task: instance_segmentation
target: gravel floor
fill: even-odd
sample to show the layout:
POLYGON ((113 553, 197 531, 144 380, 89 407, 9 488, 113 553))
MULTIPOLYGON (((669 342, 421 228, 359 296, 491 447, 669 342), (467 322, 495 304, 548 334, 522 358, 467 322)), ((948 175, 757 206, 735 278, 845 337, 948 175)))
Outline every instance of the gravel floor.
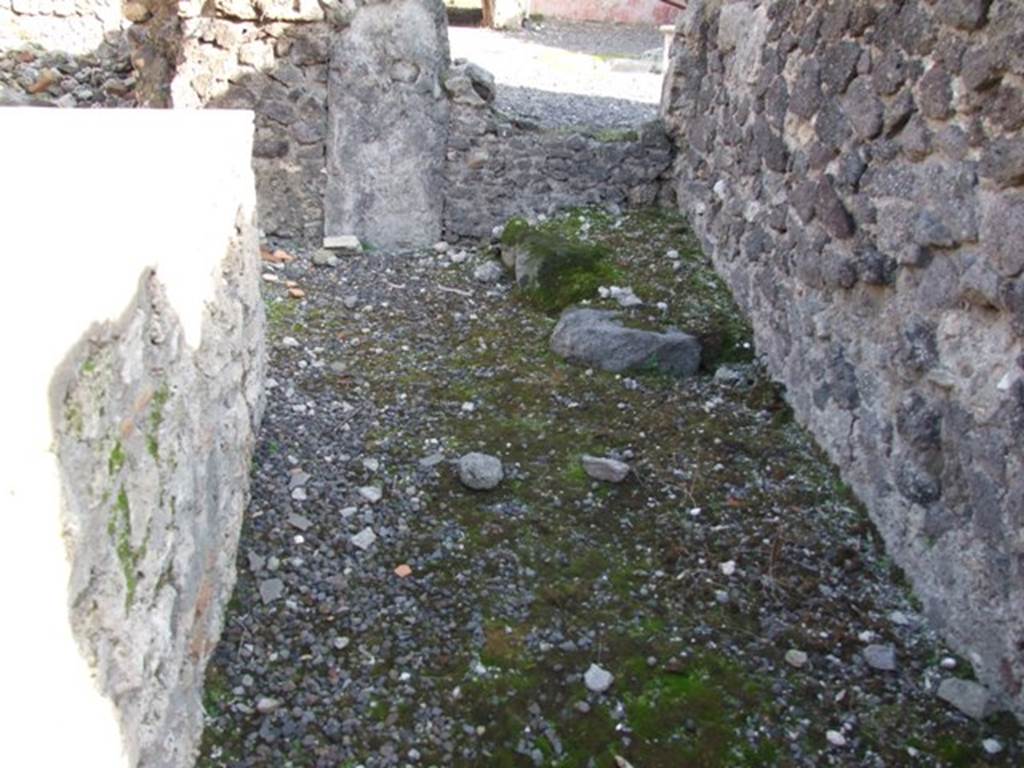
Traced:
POLYGON ((863 513, 750 359, 750 333, 680 221, 657 212, 615 216, 593 212, 557 224, 610 245, 623 278, 646 303, 629 311, 635 323, 686 328, 701 334, 710 364, 700 376, 680 382, 652 372, 630 378, 570 366, 547 351, 554 320, 526 304, 507 280, 483 284, 473 274, 489 256, 474 249, 352 256, 336 267, 314 267, 307 257, 266 267, 271 389, 253 469, 253 497, 242 536, 238 582, 223 637, 206 676, 207 728, 199 766, 622 766, 1020 765, 1024 758, 1017 726, 1006 714, 976 724, 935 698, 938 680, 971 672, 928 633, 863 513), (494 454, 504 463, 504 481, 492 492, 471 492, 457 480, 454 462, 468 450, 494 454), (631 464, 634 474, 619 486, 590 480, 579 465, 581 453, 616 457, 631 464), (614 678, 605 693, 588 690, 601 676, 595 664, 614 678), (721 360, 732 360, 733 380, 711 375, 721 360), (302 299, 287 298, 287 279, 306 292, 302 299))
POLYGON ((649 70, 660 60, 661 34, 653 27, 585 22, 545 21, 517 31, 503 31, 466 27, 450 27, 449 33, 453 58, 466 58, 493 72, 499 85, 496 106, 503 111, 531 119, 543 125, 558 126, 628 127, 656 118, 661 89, 661 75, 649 70))

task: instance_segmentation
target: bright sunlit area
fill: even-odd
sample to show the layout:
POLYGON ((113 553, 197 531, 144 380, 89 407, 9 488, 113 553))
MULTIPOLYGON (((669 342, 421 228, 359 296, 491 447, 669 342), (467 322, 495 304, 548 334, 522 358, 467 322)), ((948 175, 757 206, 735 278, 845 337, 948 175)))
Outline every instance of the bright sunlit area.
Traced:
POLYGON ((483 67, 494 75, 498 86, 496 105, 501 112, 549 126, 627 127, 656 118, 662 79, 663 34, 653 19, 644 23, 551 18, 539 14, 526 19, 521 28, 493 29, 481 26, 480 0, 449 0, 449 36, 453 60, 465 59, 483 67))

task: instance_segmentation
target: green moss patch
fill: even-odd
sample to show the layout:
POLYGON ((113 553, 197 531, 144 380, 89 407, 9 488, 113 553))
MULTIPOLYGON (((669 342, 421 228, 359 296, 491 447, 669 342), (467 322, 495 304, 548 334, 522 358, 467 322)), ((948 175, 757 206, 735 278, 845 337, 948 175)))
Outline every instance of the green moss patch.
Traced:
POLYGON ((519 243, 515 247, 526 251, 531 273, 535 275, 524 287, 524 297, 535 306, 543 311, 551 313, 559 311, 573 304, 596 296, 599 286, 614 284, 619 276, 619 272, 611 262, 611 252, 602 245, 571 240, 552 232, 535 230, 519 235, 519 243))

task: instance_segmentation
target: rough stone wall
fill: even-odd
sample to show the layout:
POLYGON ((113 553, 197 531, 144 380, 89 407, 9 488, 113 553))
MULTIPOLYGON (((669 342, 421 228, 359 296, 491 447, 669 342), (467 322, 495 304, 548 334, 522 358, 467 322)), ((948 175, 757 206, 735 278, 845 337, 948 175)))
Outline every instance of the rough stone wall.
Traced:
POLYGON ((234 585, 236 548, 248 492, 249 463, 261 410, 264 357, 254 186, 250 165, 251 113, 82 110, 0 110, 5 146, 0 148, 0 163, 8 176, 0 200, 6 213, 3 236, 12 248, 35 256, 13 266, 11 278, 21 285, 41 284, 53 269, 62 275, 35 298, 25 294, 6 303, 0 315, 9 329, 35 311, 48 318, 38 329, 4 336, 3 355, 19 362, 19 378, 4 397, 4 496, 14 503, 2 537, 18 542, 13 557, 32 606, 9 605, 22 619, 28 648, 3 649, 5 689, 25 713, 8 720, 8 754, 31 754, 40 765, 192 766, 202 727, 203 672, 222 628, 223 612, 234 585), (30 530, 9 530, 23 515, 30 530), (134 161, 107 166, 121 152, 134 161), (53 227, 52 211, 61 211, 61 227, 53 227), (79 721, 97 724, 78 735, 79 721), (46 702, 34 706, 37 688, 46 702))
POLYGON ((776 377, 785 383, 797 417, 813 431, 869 508, 895 559, 908 573, 928 615, 973 662, 980 679, 1024 714, 1024 451, 1019 440, 1024 426, 1024 281, 1024 13, 1016 0, 840 1, 750 0, 731 2, 691 2, 679 25, 662 106, 679 150, 676 191, 681 205, 755 326, 759 349, 776 377))
POLYGON ((271 239, 318 243, 322 237, 327 99, 328 38, 332 30, 317 0, 220 0, 210 4, 181 0, 132 30, 141 71, 152 74, 141 79, 146 86, 142 101, 151 105, 191 108, 252 109, 256 115, 254 158, 261 230, 271 239))
POLYGON ((47 49, 79 54, 94 50, 112 35, 117 36, 122 26, 122 0, 0 0, 0 50, 20 48, 31 43, 47 49))
POLYGON ((493 228, 513 217, 553 213, 561 209, 584 205, 647 205, 666 202, 671 189, 668 184, 674 152, 660 122, 654 122, 634 131, 597 132, 544 129, 510 120, 493 109, 483 98, 475 98, 470 90, 454 94, 445 170, 444 233, 449 239, 490 237, 493 228))

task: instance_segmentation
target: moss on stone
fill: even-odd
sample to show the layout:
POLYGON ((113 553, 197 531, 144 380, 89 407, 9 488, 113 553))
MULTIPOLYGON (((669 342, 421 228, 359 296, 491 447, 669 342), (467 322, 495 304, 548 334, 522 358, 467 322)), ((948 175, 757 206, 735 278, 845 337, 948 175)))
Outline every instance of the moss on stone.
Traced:
POLYGON ((108 473, 112 476, 118 473, 126 461, 126 457, 120 441, 116 441, 108 457, 108 473))
POLYGON ((523 288, 528 301, 545 312, 557 312, 577 302, 595 297, 600 286, 613 284, 620 274, 611 262, 609 250, 602 245, 569 238, 557 232, 527 227, 525 231, 517 224, 509 237, 511 246, 526 252, 531 278, 523 288))
POLYGON ((132 531, 130 507, 126 491, 122 485, 119 491, 107 527, 108 534, 113 541, 115 552, 125 579, 126 589, 125 609, 129 608, 133 601, 138 583, 138 565, 146 554, 149 536, 147 532, 146 541, 137 549, 132 546, 132 531))
POLYGON ((528 222, 524 218, 517 217, 509 220, 504 227, 501 239, 501 243, 506 246, 515 246, 520 244, 527 235, 531 232, 531 228, 528 222))

